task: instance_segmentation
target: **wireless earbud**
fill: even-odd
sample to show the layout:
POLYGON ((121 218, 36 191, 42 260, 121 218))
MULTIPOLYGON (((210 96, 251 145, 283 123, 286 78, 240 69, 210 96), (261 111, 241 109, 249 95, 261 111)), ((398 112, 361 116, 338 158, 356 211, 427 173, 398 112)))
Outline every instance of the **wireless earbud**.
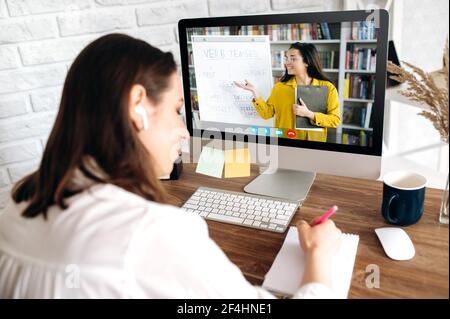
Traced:
POLYGON ((147 113, 145 109, 142 105, 139 105, 134 108, 135 112, 140 115, 143 121, 143 128, 145 131, 148 130, 149 126, 148 122, 148 118, 147 113))

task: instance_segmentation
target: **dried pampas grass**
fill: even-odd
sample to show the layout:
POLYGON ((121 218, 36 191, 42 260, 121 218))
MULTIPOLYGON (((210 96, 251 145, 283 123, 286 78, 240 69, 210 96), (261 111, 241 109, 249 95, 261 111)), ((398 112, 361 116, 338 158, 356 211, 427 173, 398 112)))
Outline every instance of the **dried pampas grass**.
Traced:
POLYGON ((407 88, 399 93, 412 100, 428 106, 428 109, 421 112, 420 115, 430 120, 441 136, 442 141, 449 144, 449 47, 447 38, 444 54, 443 69, 430 74, 415 66, 406 62, 402 62, 413 71, 411 73, 389 61, 387 70, 393 74, 390 78, 402 83, 407 83, 407 88))

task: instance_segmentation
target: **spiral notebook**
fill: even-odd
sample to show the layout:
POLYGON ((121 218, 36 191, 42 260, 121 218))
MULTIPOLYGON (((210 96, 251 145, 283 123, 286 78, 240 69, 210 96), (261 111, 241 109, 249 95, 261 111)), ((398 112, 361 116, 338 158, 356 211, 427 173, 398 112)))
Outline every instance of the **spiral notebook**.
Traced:
MULTIPOLYGON (((276 294, 286 296, 293 296, 298 290, 303 277, 304 269, 304 254, 300 247, 297 228, 292 225, 289 230, 284 242, 269 271, 266 275, 263 284, 264 288, 276 294)), ((350 287, 359 239, 359 235, 347 234, 343 234, 340 250, 333 261, 332 278, 332 289, 335 294, 336 298, 347 298, 350 287)))

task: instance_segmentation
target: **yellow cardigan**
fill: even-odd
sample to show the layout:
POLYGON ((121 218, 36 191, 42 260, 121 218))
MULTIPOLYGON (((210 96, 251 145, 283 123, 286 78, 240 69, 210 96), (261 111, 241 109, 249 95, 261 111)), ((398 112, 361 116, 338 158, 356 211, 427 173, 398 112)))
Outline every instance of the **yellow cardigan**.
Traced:
MULTIPOLYGON (((295 116, 293 112, 293 106, 295 98, 295 90, 297 85, 295 77, 286 82, 278 82, 273 88, 270 96, 266 102, 261 98, 254 99, 253 105, 263 119, 267 119, 272 118, 275 114, 275 127, 284 129, 283 137, 287 137, 286 130, 295 128, 295 116)), ((328 86, 328 105, 327 114, 315 112, 315 120, 310 123, 324 129, 321 131, 296 130, 296 138, 302 140, 326 142, 327 138, 327 128, 335 128, 340 125, 341 120, 340 116, 338 92, 334 85, 328 81, 313 79, 311 85, 324 86, 328 86)))

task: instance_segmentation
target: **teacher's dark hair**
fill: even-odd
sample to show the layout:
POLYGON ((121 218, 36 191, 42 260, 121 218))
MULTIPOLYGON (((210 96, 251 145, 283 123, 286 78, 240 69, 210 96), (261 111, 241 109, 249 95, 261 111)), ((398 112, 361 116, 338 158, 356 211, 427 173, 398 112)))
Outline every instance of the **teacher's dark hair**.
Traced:
MULTIPOLYGON (((320 61, 320 57, 318 52, 314 44, 308 43, 304 43, 296 42, 291 45, 288 49, 294 49, 298 50, 303 59, 303 62, 308 65, 307 70, 308 76, 319 80, 323 80, 331 82, 331 81, 324 73, 320 61)), ((282 82, 286 82, 290 80, 293 76, 288 74, 287 67, 284 74, 280 80, 282 82)))
POLYGON ((84 190, 89 186, 72 187, 74 174, 78 169, 88 178, 97 183, 111 183, 147 199, 159 202, 165 202, 165 193, 153 169, 153 163, 149 153, 138 137, 129 115, 128 104, 130 90, 134 84, 140 84, 145 87, 147 96, 155 104, 159 102, 162 93, 168 89, 170 76, 176 71, 176 65, 171 53, 165 53, 143 41, 121 34, 111 34, 102 37, 89 44, 76 58, 68 72, 64 85, 58 114, 43 154, 39 168, 16 184, 12 192, 13 200, 17 203, 29 201, 22 215, 26 217, 34 217, 42 214, 46 219, 48 208, 55 204, 64 209, 68 207, 65 199, 84 190), (102 174, 87 164, 86 158, 94 159, 102 174))

